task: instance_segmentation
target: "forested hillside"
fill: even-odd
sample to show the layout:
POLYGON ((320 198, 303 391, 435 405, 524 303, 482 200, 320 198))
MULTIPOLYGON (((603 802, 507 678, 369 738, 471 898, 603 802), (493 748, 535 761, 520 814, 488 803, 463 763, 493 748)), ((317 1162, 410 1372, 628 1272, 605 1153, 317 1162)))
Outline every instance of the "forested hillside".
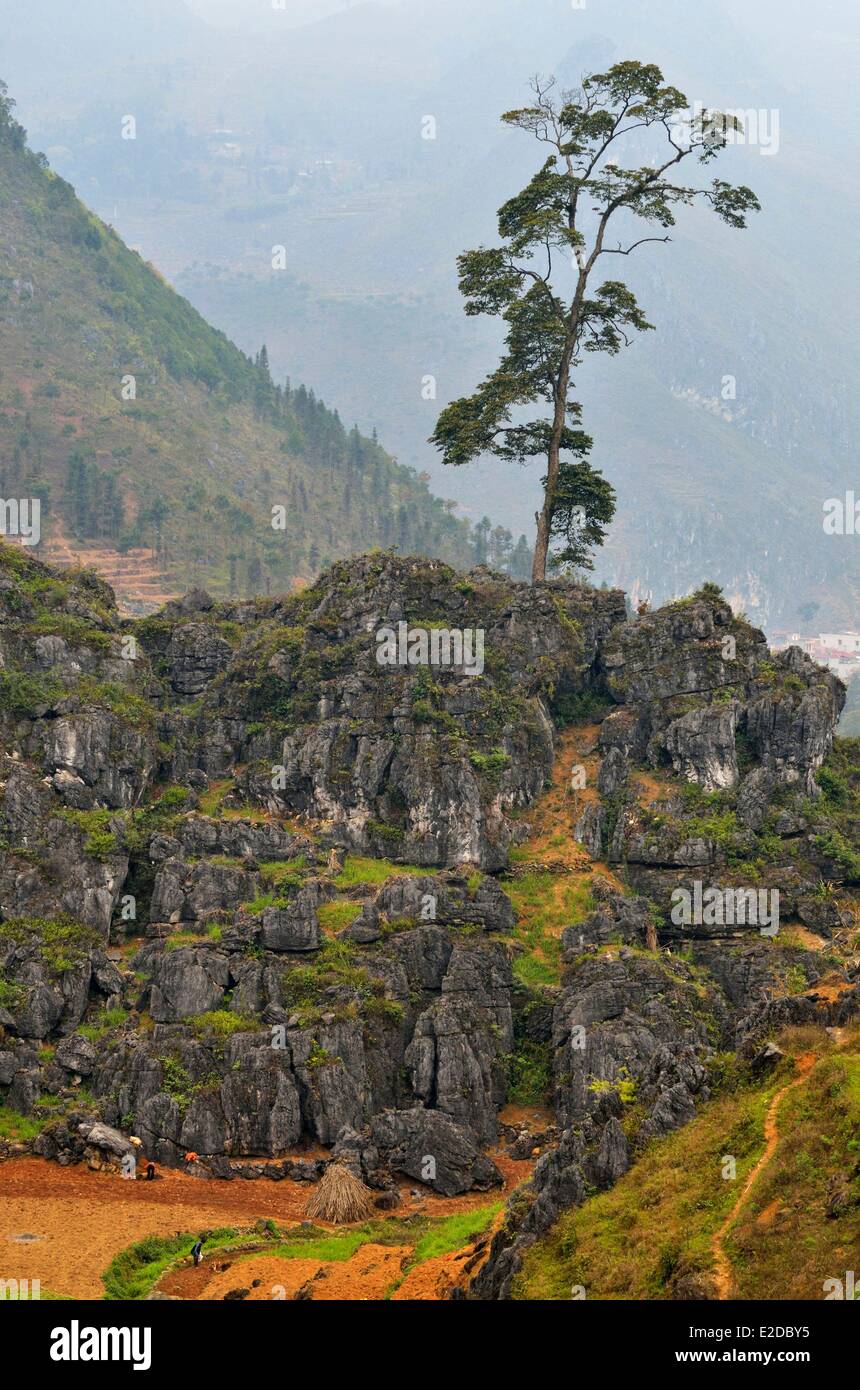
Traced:
POLYGON ((150 549, 164 594, 200 582, 223 594, 286 588, 339 557, 374 544, 436 554, 459 564, 489 558, 499 564, 511 553, 510 537, 483 528, 474 534, 409 468, 398 465, 377 442, 351 430, 306 387, 274 384, 265 347, 251 359, 217 331, 77 199, 71 185, 52 173, 43 157, 31 151, 7 97, 0 104, 0 492, 4 498, 41 498, 43 540, 48 558, 78 557, 109 568, 111 554, 150 549))

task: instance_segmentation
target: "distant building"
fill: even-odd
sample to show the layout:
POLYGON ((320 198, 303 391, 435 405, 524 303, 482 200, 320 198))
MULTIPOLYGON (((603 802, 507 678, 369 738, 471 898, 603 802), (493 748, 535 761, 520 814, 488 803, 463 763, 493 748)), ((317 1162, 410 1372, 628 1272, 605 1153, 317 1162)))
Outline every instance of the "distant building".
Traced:
POLYGON ((781 630, 773 633, 771 646, 774 651, 784 650, 791 646, 798 646, 816 662, 827 667, 842 679, 848 681, 860 674, 860 631, 852 630, 822 633, 812 637, 803 637, 800 633, 781 630))
POLYGON ((825 633, 819 634, 818 641, 822 647, 836 651, 855 654, 860 656, 860 632, 853 630, 825 633))
POLYGON ((822 633, 813 638, 803 640, 801 644, 803 649, 818 663, 826 666, 843 680, 849 680, 860 673, 860 632, 852 631, 822 633))

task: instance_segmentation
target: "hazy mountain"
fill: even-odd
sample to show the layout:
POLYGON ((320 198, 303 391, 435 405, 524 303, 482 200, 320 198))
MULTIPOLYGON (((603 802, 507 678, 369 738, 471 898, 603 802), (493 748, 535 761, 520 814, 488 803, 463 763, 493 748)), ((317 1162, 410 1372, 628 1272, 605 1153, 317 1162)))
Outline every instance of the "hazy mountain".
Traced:
POLYGON ((591 0, 583 11, 559 0, 403 0, 399 3, 287 5, 285 10, 233 0, 197 0, 193 6, 122 5, 123 24, 105 21, 118 7, 90 2, 75 13, 74 62, 46 0, 35 0, 24 15, 0 0, 11 70, 40 142, 92 203, 248 352, 267 341, 275 373, 306 380, 406 461, 429 472, 433 488, 517 530, 532 526, 539 477, 482 465, 454 473, 443 470, 426 440, 441 404, 471 387, 494 362, 496 326, 461 315, 454 261, 459 250, 494 238, 494 210, 533 170, 538 153, 525 136, 499 128, 498 114, 523 98, 530 73, 555 71, 564 82, 622 56, 656 60, 693 100, 764 112, 774 153, 750 145, 727 153, 727 176, 752 184, 765 207, 745 234, 732 233, 694 216, 683 218, 670 247, 646 248, 638 264, 624 263, 657 330, 618 361, 589 363, 579 382, 597 461, 618 488, 621 504, 598 574, 661 599, 710 575, 769 626, 796 625, 811 603, 828 623, 854 621, 858 585, 853 539, 822 534, 822 503, 853 485, 857 411, 851 369, 857 322, 857 248, 846 232, 860 203, 852 119, 857 110, 858 27, 846 0, 827 0, 811 14, 805 3, 720 1, 703 14, 682 1, 591 0), (138 141, 120 141, 119 122, 126 111, 138 116, 138 141), (288 270, 272 274, 271 247, 285 245, 288 270), (436 118, 436 140, 421 139, 427 115, 436 118), (433 375, 438 399, 424 400, 421 386, 433 375), (721 397, 728 376, 736 378, 736 399, 721 397))

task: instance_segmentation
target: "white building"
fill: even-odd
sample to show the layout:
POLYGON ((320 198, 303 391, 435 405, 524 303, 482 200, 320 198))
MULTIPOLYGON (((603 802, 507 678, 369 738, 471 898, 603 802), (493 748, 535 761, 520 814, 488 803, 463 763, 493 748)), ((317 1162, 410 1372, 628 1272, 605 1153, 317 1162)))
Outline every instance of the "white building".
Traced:
POLYGON ((840 632, 819 633, 818 642, 821 647, 830 651, 860 656, 860 632, 851 630, 840 632))

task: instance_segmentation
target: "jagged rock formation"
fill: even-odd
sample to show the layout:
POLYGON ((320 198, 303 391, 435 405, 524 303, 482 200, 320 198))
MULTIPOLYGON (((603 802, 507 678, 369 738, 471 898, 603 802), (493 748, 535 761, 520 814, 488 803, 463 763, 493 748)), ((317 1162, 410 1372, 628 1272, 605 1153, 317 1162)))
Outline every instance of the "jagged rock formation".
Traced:
MULTIPOLYGON (((208 1176, 260 1175, 253 1161, 318 1141, 378 1190, 398 1172, 450 1196, 500 1181, 486 1148, 494 1142, 519 1048, 544 1066, 561 1137, 517 1202, 474 1286, 478 1296, 505 1296, 522 1247, 566 1204, 616 1180, 647 1141, 687 1121, 712 1088, 710 1063, 716 1048, 754 1049, 778 1022, 845 1018, 856 1005, 857 985, 815 996, 829 965, 802 944, 775 951, 754 920, 675 921, 671 896, 680 887, 780 889, 782 914, 833 940, 844 928, 837 887, 860 877, 847 775, 832 768, 831 741, 845 692, 797 651, 772 658, 762 639, 711 590, 629 622, 622 594, 565 583, 525 586, 482 570, 460 576, 442 564, 374 554, 341 564, 300 595, 218 604, 198 590, 139 623, 120 621, 108 588, 87 574, 59 577, 18 551, 0 550, 0 913, 0 1098, 26 1115, 52 1094, 76 1116, 75 1091, 84 1082, 101 1123, 140 1136, 147 1156, 171 1164, 193 1151, 208 1176), (524 948, 506 872, 553 770, 560 724, 597 724, 590 786, 571 801, 567 832, 626 879, 626 892, 593 879, 589 909, 561 933, 562 978, 538 988, 514 968, 524 948), (378 633, 401 624, 427 631, 483 630, 484 670, 379 664, 378 633)), ((67 1115, 37 1141, 39 1152, 82 1155, 81 1136, 67 1115)), ((320 1164, 291 1157, 264 1172, 318 1177, 320 1164)))
MULTIPOLYGON (((705 876, 711 885, 733 886, 732 864, 755 858, 760 834, 766 827, 785 839, 799 834, 803 825, 788 803, 818 798, 815 775, 832 746, 834 728, 846 700, 842 683, 795 648, 771 656, 761 634, 736 617, 718 596, 704 592, 617 628, 602 652, 609 687, 617 704, 600 724, 599 744, 603 757, 598 784, 602 800, 585 807, 575 833, 593 852, 625 866, 630 883, 667 910, 673 889, 691 890, 705 876), (644 806, 636 784, 636 770, 650 769, 668 780, 662 795, 644 806)), ((796 900, 809 893, 802 876, 779 883, 796 900)), ((823 863, 824 856, 812 849, 811 860, 823 863)), ((707 934, 708 922, 696 924, 707 934)))

